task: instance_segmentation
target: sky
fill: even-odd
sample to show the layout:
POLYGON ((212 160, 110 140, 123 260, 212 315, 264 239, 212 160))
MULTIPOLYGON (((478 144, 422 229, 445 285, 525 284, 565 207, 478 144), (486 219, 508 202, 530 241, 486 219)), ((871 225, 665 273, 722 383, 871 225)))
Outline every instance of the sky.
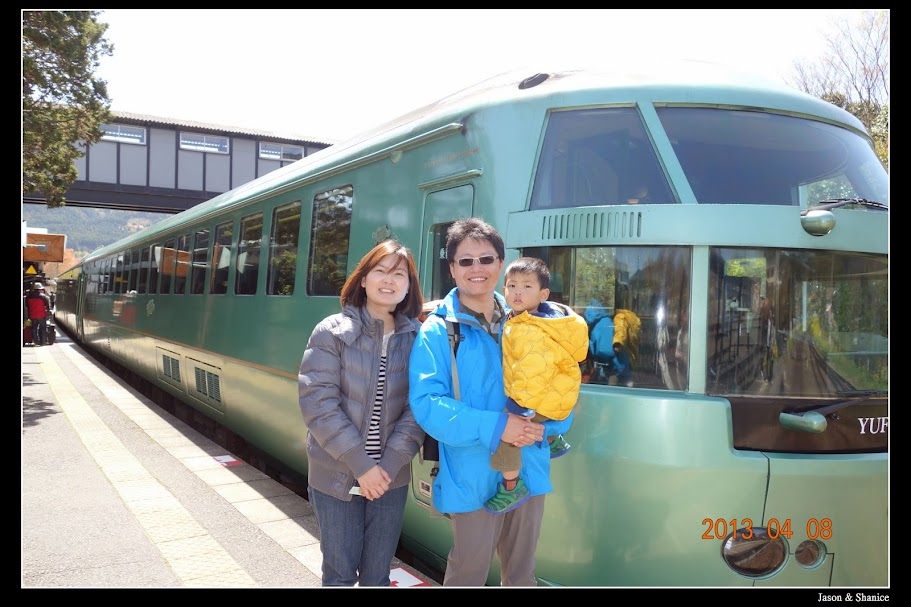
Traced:
POLYGON ((739 68, 786 82, 796 61, 812 61, 825 54, 825 35, 832 32, 832 21, 859 14, 860 9, 596 9, 517 9, 292 9, 101 9, 98 21, 109 24, 105 37, 114 47, 113 56, 102 58, 96 76, 107 81, 112 110, 269 131, 286 136, 338 142, 505 71, 527 67, 530 74, 556 68, 571 69, 593 65, 634 64, 641 56, 651 61, 667 58, 706 61, 739 68))

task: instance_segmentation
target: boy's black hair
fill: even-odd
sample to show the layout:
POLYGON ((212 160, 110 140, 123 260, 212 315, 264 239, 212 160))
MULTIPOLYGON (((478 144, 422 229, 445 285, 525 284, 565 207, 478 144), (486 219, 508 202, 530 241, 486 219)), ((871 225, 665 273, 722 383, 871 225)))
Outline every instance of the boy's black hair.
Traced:
POLYGON ((510 264, 505 271, 505 277, 508 279, 511 275, 516 273, 527 274, 536 274, 541 289, 549 288, 550 280, 550 271, 547 265, 543 260, 533 257, 521 257, 510 264))

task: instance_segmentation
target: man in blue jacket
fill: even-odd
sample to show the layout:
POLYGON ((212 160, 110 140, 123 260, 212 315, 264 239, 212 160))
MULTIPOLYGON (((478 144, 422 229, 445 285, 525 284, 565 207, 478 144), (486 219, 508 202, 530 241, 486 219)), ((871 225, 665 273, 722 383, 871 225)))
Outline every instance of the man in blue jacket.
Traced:
POLYGON ((544 495, 551 491, 549 446, 544 437, 568 432, 572 422, 572 414, 564 420, 538 423, 504 411, 505 397, 499 332, 508 312, 504 298, 495 291, 504 267, 505 247, 501 236, 493 227, 476 217, 455 222, 447 233, 446 254, 456 286, 422 325, 410 354, 409 399, 416 421, 440 443, 439 472, 433 484, 433 506, 450 518, 454 542, 448 557, 443 586, 484 586, 495 550, 501 560, 501 586, 536 586, 534 553, 543 520, 544 495), (505 514, 493 514, 484 509, 485 502, 496 493, 501 474, 490 467, 490 457, 501 441, 522 447, 522 476, 532 498, 505 514), (457 354, 460 400, 454 399, 452 356, 445 320, 460 323, 461 341, 457 354))

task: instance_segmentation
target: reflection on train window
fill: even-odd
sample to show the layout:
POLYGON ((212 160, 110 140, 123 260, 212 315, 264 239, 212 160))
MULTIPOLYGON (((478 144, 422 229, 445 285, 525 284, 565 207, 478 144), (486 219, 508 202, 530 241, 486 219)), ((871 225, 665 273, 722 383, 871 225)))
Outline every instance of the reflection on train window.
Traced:
POLYGON ((314 198, 310 237, 309 262, 307 273, 307 294, 314 295, 339 296, 347 274, 348 253, 351 227, 353 192, 353 187, 349 185, 317 194, 314 198))
POLYGON ((159 262, 159 258, 161 246, 156 244, 150 246, 149 250, 150 258, 149 274, 148 278, 149 284, 149 288, 148 292, 151 294, 157 294, 159 291, 160 267, 159 262))
POLYGON ((714 248, 711 252, 709 292, 707 390, 709 394, 806 397, 833 396, 888 388, 888 257, 832 251, 714 248))
POLYGON ((150 247, 144 246, 141 250, 140 264, 139 277, 137 291, 139 294, 154 293, 149 284, 150 254, 150 247))
POLYGON ((175 270, 177 253, 176 248, 176 241, 172 239, 164 243, 164 245, 157 253, 157 259, 161 274, 161 279, 160 294, 170 294, 175 270))
POLYGON ((256 295, 259 270, 259 261, 263 232, 263 212, 258 212, 241 218, 236 271, 235 278, 235 293, 243 295, 256 295))
POLYGON ((125 253, 118 253, 115 259, 115 264, 113 269, 112 284, 112 289, 115 294, 120 294, 125 292, 124 266, 125 264, 125 253))
POLYGON ((301 205, 298 201, 277 208, 273 211, 273 215, 269 251, 269 260, 267 272, 267 295, 293 295, 294 289, 298 255, 298 242, 300 229, 301 211, 301 205))
POLYGON ((522 254, 542 258, 551 270, 551 299, 568 305, 585 318, 589 326, 590 340, 589 358, 582 365, 584 382, 685 391, 688 385, 689 339, 687 320, 690 306, 691 253, 688 247, 597 246, 593 247, 537 247, 524 249, 522 254))
POLYGON ((177 250, 174 283, 174 294, 182 294, 186 293, 186 284, 188 279, 190 262, 190 235, 186 234, 179 237, 177 241, 177 250))
POLYGON ((210 290, 211 294, 223 294, 227 293, 230 266, 233 243, 233 222, 227 222, 217 226, 213 254, 210 290))
POLYGON ((206 273, 208 266, 209 240, 209 229, 203 229, 196 232, 192 255, 191 276, 191 294, 203 294, 205 285, 206 273))
POLYGON ((133 249, 129 257, 130 261, 129 270, 128 268, 129 278, 127 292, 136 292, 138 289, 138 285, 140 265, 140 259, 141 255, 139 249, 133 249))

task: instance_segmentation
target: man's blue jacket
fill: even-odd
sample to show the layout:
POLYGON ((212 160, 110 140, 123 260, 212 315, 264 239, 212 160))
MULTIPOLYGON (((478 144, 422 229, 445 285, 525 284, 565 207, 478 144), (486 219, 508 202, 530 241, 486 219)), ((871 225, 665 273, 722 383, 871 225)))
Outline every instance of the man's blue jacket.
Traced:
MULTIPOLYGON (((435 478, 432 495, 434 507, 441 513, 457 513, 470 512, 483 508, 486 501, 495 494, 502 474, 490 467, 490 456, 496 450, 507 421, 500 340, 494 341, 471 314, 461 311, 455 287, 423 323, 411 351, 409 366, 409 400, 414 417, 424 430, 440 442, 439 474, 435 478), (453 398, 452 358, 446 320, 460 323, 461 342, 456 353, 461 400, 453 398)), ((522 449, 522 468, 520 474, 532 496, 551 492, 549 447, 546 440, 522 449)), ((544 421, 545 437, 567 432, 572 424, 573 414, 562 421, 544 421)), ((503 310, 507 309, 503 296, 494 294, 503 310)))

